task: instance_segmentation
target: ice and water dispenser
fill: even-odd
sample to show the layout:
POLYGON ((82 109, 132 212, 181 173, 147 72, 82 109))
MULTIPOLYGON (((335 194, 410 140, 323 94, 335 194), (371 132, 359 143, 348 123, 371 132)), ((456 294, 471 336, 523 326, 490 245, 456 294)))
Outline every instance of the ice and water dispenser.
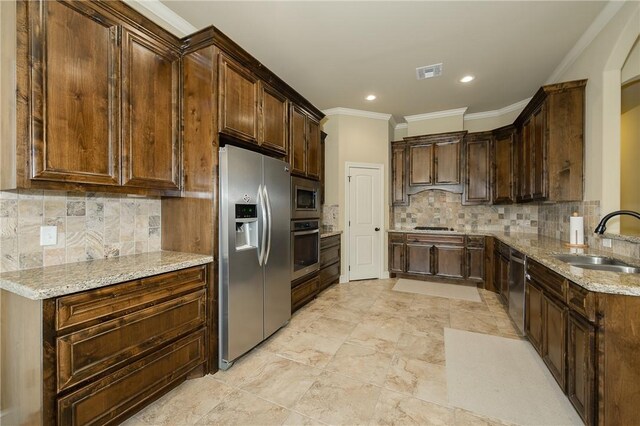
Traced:
POLYGON ((258 248, 258 229, 257 208, 257 204, 235 204, 235 213, 236 251, 258 248))

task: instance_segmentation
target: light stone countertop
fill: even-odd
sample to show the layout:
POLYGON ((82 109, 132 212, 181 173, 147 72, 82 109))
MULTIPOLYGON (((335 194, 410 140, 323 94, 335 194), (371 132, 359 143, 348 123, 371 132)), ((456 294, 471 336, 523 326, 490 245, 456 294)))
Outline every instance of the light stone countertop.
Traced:
POLYGON ((320 238, 325 238, 333 236, 342 234, 343 231, 333 231, 329 232, 323 232, 320 234, 320 238))
POLYGON ((553 255, 574 253, 596 255, 615 258, 640 268, 640 259, 631 258, 612 254, 589 248, 585 249, 574 249, 566 247, 563 241, 535 234, 515 233, 506 233, 491 231, 459 232, 453 231, 417 231, 409 229, 388 229, 390 233, 471 235, 492 236, 536 261, 584 288, 591 291, 603 293, 640 296, 640 274, 627 274, 614 272, 583 269, 571 265, 554 258, 553 255))
POLYGON ((0 288, 33 300, 40 300, 103 287, 114 284, 187 268, 208 263, 213 261, 213 257, 205 255, 167 251, 154 252, 81 262, 9 272, 0 274, 0 288))

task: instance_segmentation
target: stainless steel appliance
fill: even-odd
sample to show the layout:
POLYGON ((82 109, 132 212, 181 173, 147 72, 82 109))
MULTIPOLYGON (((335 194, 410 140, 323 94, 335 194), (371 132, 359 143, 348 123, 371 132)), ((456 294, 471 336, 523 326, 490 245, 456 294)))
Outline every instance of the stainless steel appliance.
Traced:
POLYGON ((295 220, 291 222, 291 268, 292 280, 295 280, 320 269, 320 239, 319 220, 295 220))
POLYGON ((292 176, 291 183, 291 195, 292 199, 291 206, 292 209, 291 214, 292 219, 320 219, 320 184, 319 182, 292 176))
POLYGON ((524 254, 512 249, 510 254, 509 275, 509 300, 508 304, 509 308, 509 314, 521 333, 524 334, 524 314, 525 292, 525 271, 526 259, 524 254))
POLYGON ((220 149, 220 165, 219 314, 219 333, 220 337, 219 364, 221 369, 228 369, 234 361, 268 337, 288 322, 291 316, 291 297, 290 230, 290 174, 288 165, 284 162, 233 146, 227 146, 220 149))

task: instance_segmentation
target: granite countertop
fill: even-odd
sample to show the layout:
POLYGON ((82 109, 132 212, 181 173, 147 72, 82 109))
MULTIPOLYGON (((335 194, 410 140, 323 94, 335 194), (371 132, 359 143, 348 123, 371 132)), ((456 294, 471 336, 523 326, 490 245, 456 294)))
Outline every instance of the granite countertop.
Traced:
POLYGON ((461 232, 453 231, 418 231, 407 229, 391 229, 387 232, 410 233, 469 235, 477 235, 492 236, 524 254, 584 288, 591 291, 612 294, 640 296, 640 274, 628 274, 613 272, 582 269, 556 259, 552 255, 573 253, 597 255, 616 258, 635 266, 640 267, 640 259, 631 258, 612 254, 589 248, 585 249, 567 248, 562 241, 552 238, 540 236, 536 234, 514 233, 506 233, 490 231, 461 232))
POLYGON ((342 234, 343 231, 333 231, 329 232, 323 232, 320 234, 320 238, 325 238, 333 236, 342 234))
POLYGON ((146 277, 208 263, 213 261, 213 257, 205 255, 167 251, 154 252, 103 259, 9 272, 0 274, 0 288, 33 300, 40 300, 98 288, 118 283, 146 277))

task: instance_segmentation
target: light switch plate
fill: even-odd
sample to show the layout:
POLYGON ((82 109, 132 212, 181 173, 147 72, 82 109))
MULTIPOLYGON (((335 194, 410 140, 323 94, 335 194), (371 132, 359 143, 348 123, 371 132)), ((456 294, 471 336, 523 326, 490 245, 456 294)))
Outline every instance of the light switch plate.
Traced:
POLYGON ((57 226, 40 226, 40 246, 49 246, 57 244, 57 226))

